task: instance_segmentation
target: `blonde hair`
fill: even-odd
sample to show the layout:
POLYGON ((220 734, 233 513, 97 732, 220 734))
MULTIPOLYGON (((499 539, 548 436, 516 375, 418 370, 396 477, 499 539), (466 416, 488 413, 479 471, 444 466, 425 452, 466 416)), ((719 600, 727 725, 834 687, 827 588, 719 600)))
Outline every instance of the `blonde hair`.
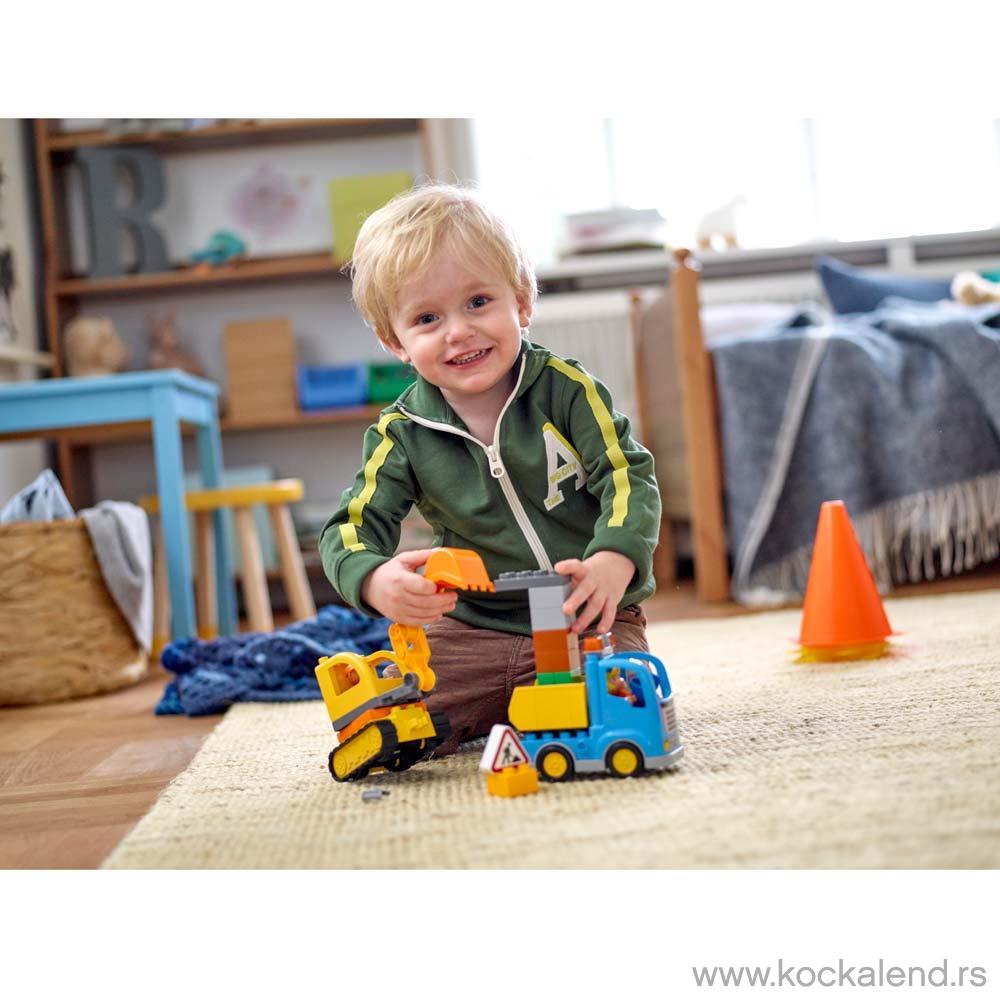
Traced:
POLYGON ((506 223, 490 210, 473 190, 449 185, 435 184, 416 188, 398 196, 367 218, 359 233, 350 266, 354 301, 364 320, 382 341, 394 347, 400 346, 392 329, 391 318, 399 288, 424 270, 433 255, 442 247, 460 244, 493 268, 507 281, 518 297, 532 304, 538 295, 534 270, 525 252, 506 223))

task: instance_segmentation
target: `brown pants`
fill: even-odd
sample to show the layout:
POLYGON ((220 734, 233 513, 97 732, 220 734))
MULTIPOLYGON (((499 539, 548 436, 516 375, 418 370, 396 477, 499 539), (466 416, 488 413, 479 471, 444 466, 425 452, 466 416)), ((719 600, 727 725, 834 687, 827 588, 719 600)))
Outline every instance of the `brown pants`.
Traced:
MULTIPOLYGON (((435 689, 426 701, 432 710, 443 711, 449 718, 452 735, 434 754, 440 756, 454 752, 461 742, 488 734, 494 724, 507 722, 507 709, 514 688, 535 681, 535 667, 532 637, 475 627, 450 618, 444 618, 425 629, 431 652, 430 662, 437 679, 435 689)), ((645 633, 646 619, 640 607, 632 605, 618 611, 611 631, 616 649, 649 651, 645 633)))

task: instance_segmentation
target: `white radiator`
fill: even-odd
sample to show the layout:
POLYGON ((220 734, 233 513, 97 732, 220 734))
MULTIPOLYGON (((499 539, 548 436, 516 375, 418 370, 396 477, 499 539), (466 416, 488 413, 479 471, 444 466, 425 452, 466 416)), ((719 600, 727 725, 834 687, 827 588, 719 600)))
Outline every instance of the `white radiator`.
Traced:
MULTIPOLYGON (((635 379, 629 329, 631 290, 626 287, 609 290, 542 295, 536 305, 531 326, 531 340, 562 356, 574 358, 608 386, 617 409, 626 414, 638 425, 635 379)), ((820 291, 814 275, 793 275, 715 280, 701 284, 703 330, 706 342, 710 344, 718 336, 766 325, 774 318, 761 310, 764 305, 785 306, 818 301, 820 291)), ((660 295, 662 290, 654 286, 642 288, 640 295, 644 307, 660 295)), ((665 329, 664 338, 672 335, 665 329)))
POLYGON ((531 340, 559 355, 576 359, 588 371, 607 385, 617 409, 637 421, 635 378, 632 368, 632 355, 629 344, 629 321, 630 299, 626 288, 607 291, 542 295, 536 305, 531 325, 531 340))

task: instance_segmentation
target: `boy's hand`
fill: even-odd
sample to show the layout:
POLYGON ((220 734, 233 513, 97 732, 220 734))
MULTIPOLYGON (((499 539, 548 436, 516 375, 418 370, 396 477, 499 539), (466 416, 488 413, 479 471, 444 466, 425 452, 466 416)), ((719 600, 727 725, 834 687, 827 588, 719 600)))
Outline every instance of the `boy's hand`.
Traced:
POLYGON ((607 632, 614 622, 618 605, 636 569, 634 562, 616 551, 605 550, 596 553, 584 561, 573 559, 563 560, 553 566, 555 571, 571 578, 573 589, 563 608, 564 613, 572 617, 583 604, 582 609, 571 627, 574 633, 582 633, 597 618, 597 632, 607 632))
POLYGON ((438 592, 435 584, 414 571, 426 562, 433 549, 402 552, 377 568, 366 577, 361 588, 361 597, 369 605, 394 622, 407 625, 425 625, 436 621, 456 607, 457 597, 454 591, 438 592))

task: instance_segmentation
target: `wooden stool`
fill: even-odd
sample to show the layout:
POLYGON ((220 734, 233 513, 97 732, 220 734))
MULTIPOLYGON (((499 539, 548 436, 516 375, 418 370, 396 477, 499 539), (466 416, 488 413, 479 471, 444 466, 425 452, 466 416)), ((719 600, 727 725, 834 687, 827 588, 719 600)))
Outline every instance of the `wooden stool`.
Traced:
MULTIPOLYGON (((278 550, 279 562, 291 612, 296 619, 312 617, 316 611, 294 530, 288 504, 303 498, 303 483, 295 478, 268 483, 186 492, 185 507, 194 514, 197 575, 195 583, 198 635, 205 640, 218 635, 218 614, 214 535, 212 512, 226 508, 232 509, 236 524, 242 563, 241 576, 250 630, 255 631, 272 631, 274 626, 260 544, 251 509, 254 504, 266 504, 278 550)), ((154 549, 154 652, 161 651, 169 633, 170 610, 162 533, 159 528, 154 549)), ((138 502, 151 516, 159 512, 158 497, 146 496, 138 502)))

